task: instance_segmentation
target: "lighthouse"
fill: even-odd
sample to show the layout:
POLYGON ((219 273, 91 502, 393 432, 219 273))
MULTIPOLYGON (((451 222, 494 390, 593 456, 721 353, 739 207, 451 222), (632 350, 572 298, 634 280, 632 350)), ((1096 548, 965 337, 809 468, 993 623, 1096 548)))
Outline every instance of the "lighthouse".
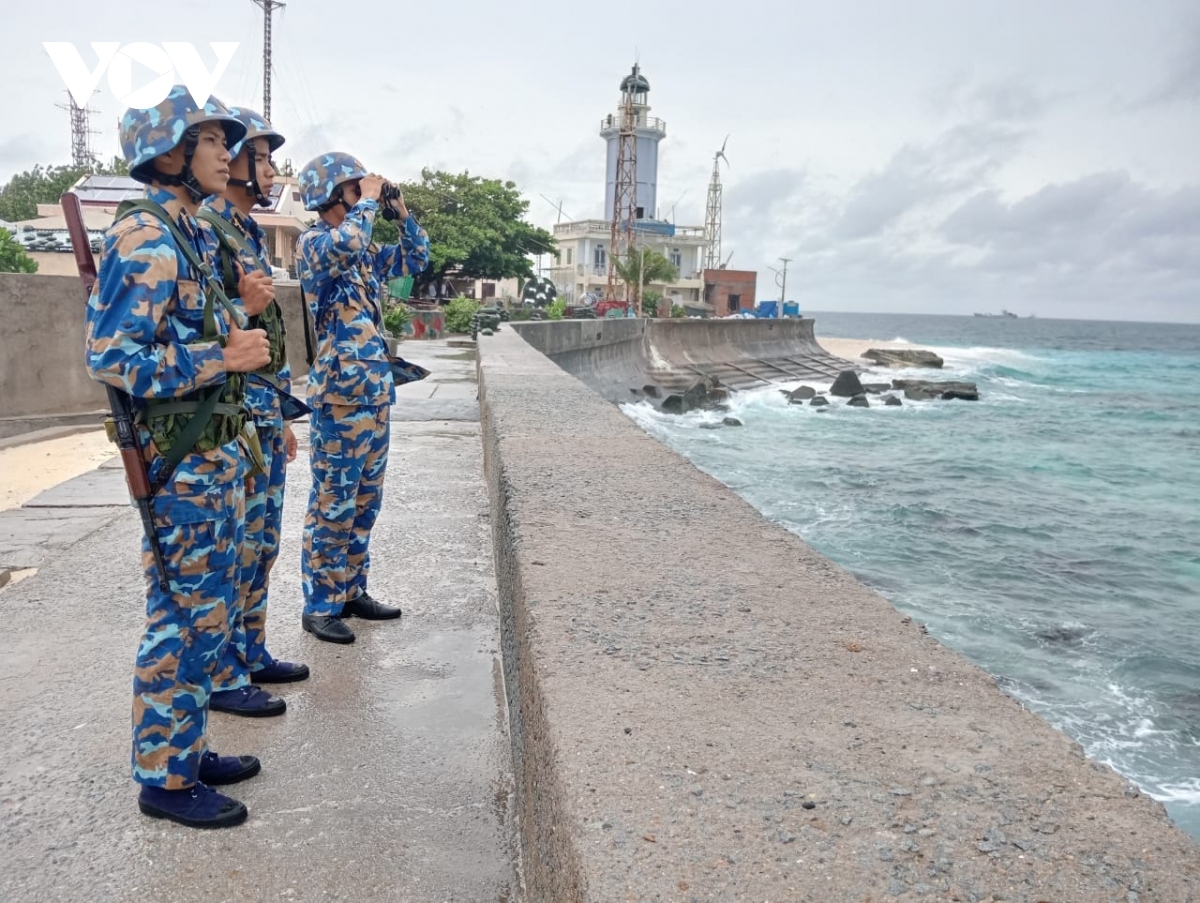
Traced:
POLYGON ((617 113, 608 115, 601 123, 600 136, 607 142, 607 159, 605 197, 605 221, 612 221, 616 189, 619 147, 622 116, 628 102, 632 101, 636 138, 636 192, 635 219, 656 219, 657 215, 658 144, 666 135, 666 125, 663 120, 649 116, 648 94, 650 90, 649 80, 640 72, 640 66, 635 63, 630 74, 623 79, 620 85, 620 102, 617 113))

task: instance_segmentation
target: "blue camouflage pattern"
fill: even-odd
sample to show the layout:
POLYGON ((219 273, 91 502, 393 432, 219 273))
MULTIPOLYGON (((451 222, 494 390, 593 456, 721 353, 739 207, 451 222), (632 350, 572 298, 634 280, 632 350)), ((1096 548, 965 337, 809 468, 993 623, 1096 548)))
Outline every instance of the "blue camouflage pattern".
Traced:
POLYGON ((273 155, 285 142, 284 136, 273 128, 260 113, 245 107, 230 106, 227 111, 246 128, 244 138, 228 146, 232 158, 236 159, 248 142, 260 137, 267 138, 269 151, 273 155))
MULTIPOLYGON (((266 633, 269 575, 278 556, 286 471, 286 453, 280 391, 290 395, 292 384, 290 367, 286 360, 277 375, 278 388, 252 373, 247 378, 246 405, 253 418, 263 457, 263 470, 248 473, 245 486, 245 518, 239 586, 239 602, 231 622, 231 636, 213 679, 213 690, 225 691, 250 685, 252 672, 264 669, 275 660, 266 650, 266 633)), ((204 206, 233 225, 246 238, 252 252, 239 247, 236 259, 246 274, 258 270, 270 273, 265 235, 252 216, 245 216, 224 197, 211 197, 204 206)), ((200 218, 200 225, 214 273, 221 272, 219 260, 220 239, 214 226, 200 218)), ((240 306, 240 299, 235 296, 230 299, 240 306)))
POLYGON ((231 636, 231 646, 238 649, 240 662, 249 673, 260 671, 274 663, 275 659, 266 649, 267 612, 270 574, 278 558, 286 481, 287 452, 283 429, 260 430, 259 435, 263 458, 263 469, 248 476, 246 486, 245 532, 240 581, 241 619, 240 632, 231 636))
POLYGON ((181 142, 187 129, 191 126, 213 121, 220 122, 225 130, 227 148, 243 141, 247 129, 217 98, 211 97, 202 105, 198 104, 184 85, 174 85, 164 100, 154 107, 147 109, 129 108, 123 115, 120 128, 122 155, 129 165, 130 177, 149 184, 154 159, 169 152, 181 142))
MULTIPOLYGON (((237 228, 248 241, 253 253, 238 248, 237 260, 245 273, 261 270, 270 275, 269 255, 265 232, 252 216, 243 216, 232 203, 222 197, 213 196, 205 201, 204 207, 228 221, 237 228)), ((247 375, 246 402, 247 408, 259 426, 282 428, 281 401, 280 389, 290 395, 292 391, 291 369, 285 355, 283 365, 275 376, 279 383, 279 389, 252 373, 247 375)), ((214 275, 220 278, 221 270, 218 255, 220 240, 214 227, 202 219, 198 219, 214 275)), ((231 295, 231 300, 240 305, 240 299, 231 295)))
POLYGON ((390 436, 389 416, 395 393, 387 345, 382 335, 381 281, 424 271, 429 261, 429 238, 411 215, 403 225, 400 244, 378 248, 370 240, 379 202, 364 198, 354 205, 336 228, 319 219, 297 242, 297 268, 315 330, 315 358, 309 373, 311 491, 304 526, 303 582, 306 614, 332 616, 340 613, 344 604, 367 590, 370 534, 381 507, 390 436))
POLYGON ((310 420, 310 449, 313 483, 303 531, 302 575, 305 599, 304 614, 337 617, 347 601, 366 593, 370 564, 369 547, 371 532, 381 508, 390 440, 390 406, 315 404, 310 420))
POLYGON ((390 279, 423 272, 429 263, 429 238, 411 214, 404 223, 399 244, 376 248, 370 238, 379 206, 376 200, 363 199, 353 206, 336 229, 321 219, 303 233, 297 243, 297 269, 314 327, 317 345, 308 383, 308 400, 347 405, 383 405, 395 402, 387 345, 382 335, 382 284, 390 279))
POLYGON ((297 176, 303 204, 306 210, 315 211, 329 202, 337 186, 355 179, 360 179, 368 174, 366 168, 356 157, 342 152, 329 152, 310 160, 299 172, 297 176))
MULTIPOLYGON (((196 783, 201 757, 207 748, 205 731, 211 678, 230 635, 230 617, 237 605, 239 557, 243 536, 245 462, 240 442, 235 440, 208 451, 187 453, 152 503, 154 525, 168 579, 168 591, 159 589, 147 539, 141 545, 147 587, 146 628, 137 652, 133 690, 133 778, 141 784, 181 790, 196 783)), ((152 215, 138 210, 110 227, 105 236, 97 280, 86 311, 85 364, 92 378, 127 392, 140 409, 148 399, 169 399, 226 381, 220 342, 204 339, 205 274, 192 268, 163 224, 152 215)), ((171 192, 151 186, 146 197, 163 207, 201 258, 207 246, 195 220, 171 192)), ((164 464, 143 424, 138 427, 152 482, 158 479, 164 464)), ((227 310, 215 305, 215 327, 225 336, 231 327, 227 310)))

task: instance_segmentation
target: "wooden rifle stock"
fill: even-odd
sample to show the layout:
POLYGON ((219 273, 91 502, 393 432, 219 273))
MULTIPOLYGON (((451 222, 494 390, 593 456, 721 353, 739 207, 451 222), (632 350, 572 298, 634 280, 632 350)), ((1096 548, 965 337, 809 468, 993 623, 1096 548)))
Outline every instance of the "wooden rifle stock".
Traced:
MULTIPOLYGON (((151 502, 154 492, 150 482, 142 448, 134 422, 132 402, 128 394, 109 384, 105 384, 112 415, 112 420, 130 494, 140 513, 144 530, 155 564, 159 588, 167 592, 169 585, 161 549, 154 526, 151 502)), ((90 296, 97 280, 98 275, 78 196, 71 191, 61 196, 61 203, 86 301, 90 296)))

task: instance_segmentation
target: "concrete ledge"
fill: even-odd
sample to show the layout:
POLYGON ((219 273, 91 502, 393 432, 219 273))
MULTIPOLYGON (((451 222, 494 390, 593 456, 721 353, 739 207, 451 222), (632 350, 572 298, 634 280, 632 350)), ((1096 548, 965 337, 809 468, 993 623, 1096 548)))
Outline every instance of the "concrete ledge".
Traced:
POLYGON ((1078 746, 1000 692, 988 675, 932 639, 878 595, 640 430, 608 403, 507 329, 479 343, 485 469, 490 488, 524 871, 529 901, 958 900, 1185 901, 1200 895, 1200 860, 1194 842, 1170 823, 1163 809, 1108 769, 1086 760, 1078 746), (728 554, 712 557, 713 537, 725 537, 728 554))

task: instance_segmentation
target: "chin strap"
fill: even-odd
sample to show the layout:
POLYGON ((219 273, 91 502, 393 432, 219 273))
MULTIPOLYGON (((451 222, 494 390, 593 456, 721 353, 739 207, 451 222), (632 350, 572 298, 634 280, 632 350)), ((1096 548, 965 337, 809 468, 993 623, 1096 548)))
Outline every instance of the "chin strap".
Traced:
POLYGON ((198 204, 211 193, 204 190, 196 179, 191 166, 194 153, 198 144, 199 132, 199 126, 191 126, 185 131, 183 140, 184 158, 184 166, 178 174, 166 174, 156 170, 155 175, 156 180, 161 184, 169 186, 181 186, 185 188, 194 202, 198 204))
POLYGON ((262 192, 257 179, 257 156, 253 146, 247 145, 246 149, 249 154, 249 179, 238 179, 230 178, 228 184, 245 189, 248 195, 253 198, 258 206, 265 207, 270 207, 270 198, 262 192))

